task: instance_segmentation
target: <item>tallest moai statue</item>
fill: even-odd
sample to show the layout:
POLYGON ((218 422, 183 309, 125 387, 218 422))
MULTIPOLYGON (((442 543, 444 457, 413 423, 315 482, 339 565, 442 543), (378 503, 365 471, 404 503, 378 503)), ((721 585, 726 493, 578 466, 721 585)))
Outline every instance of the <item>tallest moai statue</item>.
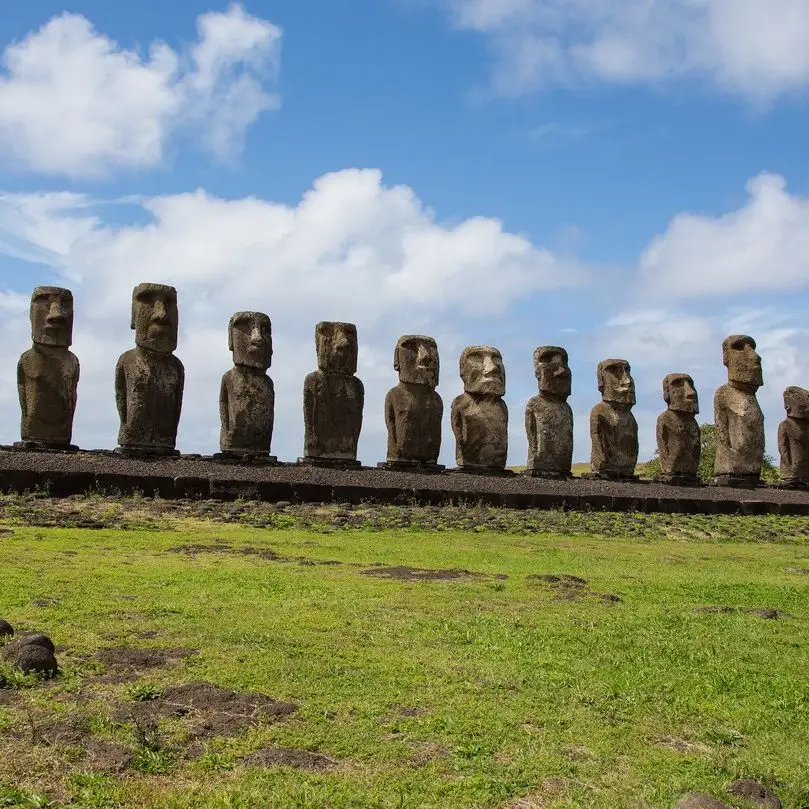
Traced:
POLYGON ((56 287, 38 287, 33 291, 30 308, 33 346, 21 356, 18 364, 17 379, 19 398, 22 413, 20 446, 27 449, 54 450, 76 450, 71 444, 73 419, 75 411, 80 368, 78 359, 69 350, 72 340, 73 318, 73 297, 70 290, 56 287))

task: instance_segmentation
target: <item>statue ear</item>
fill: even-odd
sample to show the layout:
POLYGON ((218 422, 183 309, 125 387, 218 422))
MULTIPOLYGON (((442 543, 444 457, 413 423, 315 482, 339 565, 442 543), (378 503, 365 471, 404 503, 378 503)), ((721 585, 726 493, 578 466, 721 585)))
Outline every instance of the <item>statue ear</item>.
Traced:
POLYGON ((670 404, 670 381, 667 375, 663 380, 663 397, 666 404, 670 404))
POLYGON ((605 383, 603 369, 600 363, 597 369, 597 385, 599 392, 603 394, 605 387, 605 383))
POLYGON ((393 362, 393 366, 394 370, 398 372, 400 370, 399 357, 399 348, 398 343, 394 351, 393 362))

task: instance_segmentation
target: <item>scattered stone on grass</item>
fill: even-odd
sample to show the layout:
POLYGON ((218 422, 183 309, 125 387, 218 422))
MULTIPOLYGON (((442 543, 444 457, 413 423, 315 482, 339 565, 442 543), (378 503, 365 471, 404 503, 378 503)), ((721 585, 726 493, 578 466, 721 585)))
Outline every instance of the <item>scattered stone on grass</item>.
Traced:
MULTIPOLYGON (((462 569, 422 569, 403 566, 376 566, 359 572, 363 575, 375 576, 403 581, 431 581, 483 578, 487 575, 462 569)), ((508 578, 503 574, 496 574, 493 578, 502 579, 508 578)))
POLYGON ((37 633, 28 633, 8 643, 2 650, 0 657, 25 673, 38 673, 47 676, 54 676, 58 670, 58 663, 54 655, 55 649, 53 642, 46 635, 37 633))
POLYGON ((52 597, 43 597, 45 598, 40 598, 33 601, 33 605, 39 608, 44 608, 57 606, 61 603, 60 600, 52 597))
POLYGON ((687 740, 677 736, 664 734, 656 736, 652 739, 653 743, 660 747, 680 753, 685 754, 705 754, 710 753, 710 747, 704 744, 687 740))
POLYGON ((191 724, 191 739, 199 739, 235 736, 247 728, 259 723, 277 721, 291 714, 297 709, 297 705, 277 701, 266 695, 255 693, 241 693, 227 690, 206 682, 198 682, 165 688, 156 699, 121 707, 115 715, 116 722, 131 719, 138 723, 153 721, 162 717, 171 718, 187 718, 191 724))
POLYGON ((728 784, 727 791, 736 797, 741 798, 763 809, 782 809, 782 804, 779 798, 769 789, 753 779, 739 779, 728 784))
POLYGON ((280 556, 270 548, 257 548, 251 547, 235 548, 221 540, 214 540, 211 544, 191 543, 170 548, 166 552, 186 555, 194 557, 206 553, 215 553, 256 556, 269 561, 289 561, 285 558, 280 556))
POLYGON ((790 614, 775 608, 761 608, 757 609, 748 610, 748 613, 767 620, 777 620, 781 618, 793 617, 790 614))
POLYGON ((0 618, 0 638, 14 636, 14 628, 9 622, 4 619, 0 618))
POLYGON ((709 795, 702 793, 690 793, 681 798, 675 809, 733 809, 725 803, 709 795))
POLYGON ((787 573, 802 575, 809 575, 809 569, 805 568, 786 568, 785 571, 787 573))
POLYGON ((0 528, 0 537, 4 537, 13 535, 14 533, 15 532, 11 529, 5 528, 0 528))
POLYGON ((322 771, 335 766, 337 762, 325 755, 291 748, 275 747, 269 747, 258 750, 243 759, 243 763, 252 766, 267 767, 284 766, 313 771, 322 771))
POLYGON ((114 673, 119 673, 123 670, 134 671, 165 667, 176 663, 181 660, 198 654, 198 650, 187 648, 137 648, 122 646, 99 649, 93 657, 104 664, 114 673))
POLYGON ((586 579, 570 574, 528 574, 525 579, 531 583, 536 583, 549 586, 555 591, 558 600, 567 601, 574 601, 589 597, 597 598, 607 603, 623 603, 623 599, 618 595, 610 593, 598 593, 591 590, 586 579))
POLYGON ((696 607, 694 611, 699 613, 716 614, 726 614, 743 613, 756 616, 766 620, 777 620, 781 618, 786 618, 793 617, 791 614, 776 608, 759 608, 743 609, 739 607, 726 605, 708 605, 696 607))

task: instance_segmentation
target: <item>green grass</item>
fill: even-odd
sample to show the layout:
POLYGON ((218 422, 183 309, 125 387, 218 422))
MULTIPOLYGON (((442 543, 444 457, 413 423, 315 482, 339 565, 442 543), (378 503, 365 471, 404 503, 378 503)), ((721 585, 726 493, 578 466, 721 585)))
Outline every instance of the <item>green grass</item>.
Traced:
POLYGON ((718 794, 733 777, 756 777, 775 788, 788 808, 809 804, 809 682, 807 678, 809 575, 808 520, 593 515, 584 534, 580 515, 548 514, 556 530, 538 533, 520 515, 493 510, 505 530, 453 530, 337 528, 322 514, 313 528, 263 528, 216 522, 217 506, 202 520, 184 516, 156 531, 31 527, 6 511, 13 533, 0 537, 0 614, 20 629, 46 630, 57 643, 64 674, 51 684, 17 680, 0 705, 0 807, 347 807, 670 807, 690 789, 718 794), (295 703, 299 710, 285 720, 207 742, 190 759, 183 756, 181 719, 162 720, 147 744, 117 715, 121 706, 147 704, 172 684, 199 680, 295 703), (125 774, 91 773, 75 745, 31 743, 30 726, 79 714, 88 717, 95 737, 131 746, 135 760, 125 774), (117 645, 198 649, 174 666, 145 670, 134 683, 101 682, 94 651, 117 645), (338 763, 320 773, 287 767, 249 768, 240 759, 267 745, 321 752, 338 763), (484 575, 447 581, 406 582, 361 574, 377 563, 443 570, 461 568, 484 575), (561 590, 528 576, 569 573, 589 581, 581 590, 561 590), (746 610, 774 607, 790 615, 767 621, 746 610), (193 556, 170 551, 188 543, 213 548, 193 556), (740 607, 730 614, 696 611, 702 604, 740 607), (254 552, 270 550, 282 559, 273 561, 254 552), (620 595, 621 604, 600 599, 606 593, 620 595))

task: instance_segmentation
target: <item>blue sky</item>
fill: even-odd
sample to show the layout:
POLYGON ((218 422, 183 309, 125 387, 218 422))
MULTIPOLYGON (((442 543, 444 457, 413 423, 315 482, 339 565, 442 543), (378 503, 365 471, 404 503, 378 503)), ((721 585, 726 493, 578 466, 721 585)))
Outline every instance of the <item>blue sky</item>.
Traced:
MULTIPOLYGON (((17 438, 15 359, 27 346, 27 298, 36 283, 64 283, 78 296, 74 348, 83 366, 75 438, 84 446, 114 446, 117 431, 111 375, 118 353, 131 345, 127 309, 132 285, 144 279, 174 283, 180 292, 182 338, 177 352, 186 364, 189 389, 180 434, 182 450, 216 450, 218 376, 228 368, 226 321, 235 309, 255 308, 271 314, 275 335, 274 377, 279 395, 274 452, 289 460, 299 455, 302 442, 300 386, 314 364, 313 325, 319 318, 357 321, 362 347, 359 373, 368 390, 361 458, 368 464, 384 457, 383 397, 395 378, 390 359, 397 334, 423 331, 439 338, 445 405, 460 389, 456 359, 465 344, 491 343, 503 349, 507 370, 512 464, 525 460, 522 411, 535 389, 530 358, 536 344, 565 344, 573 365, 577 460, 588 459, 587 412, 596 401, 595 364, 610 355, 631 361, 639 392, 642 455, 652 454, 662 375, 672 371, 693 372, 701 395, 702 419, 710 420, 713 389, 723 381, 720 340, 733 330, 747 331, 759 340, 767 384, 761 392, 772 453, 784 386, 809 384, 806 322, 809 275, 809 165, 806 158, 809 8, 802 0, 769 0, 767 15, 755 0, 709 0, 697 6, 684 0, 439 0, 283 0, 211 7, 194 2, 121 4, 78 1, 69 7, 41 0, 5 10, 0 30, 0 306, 6 355, 0 359, 0 442, 17 438)), ((454 445, 447 421, 442 459, 451 463, 454 445)))

